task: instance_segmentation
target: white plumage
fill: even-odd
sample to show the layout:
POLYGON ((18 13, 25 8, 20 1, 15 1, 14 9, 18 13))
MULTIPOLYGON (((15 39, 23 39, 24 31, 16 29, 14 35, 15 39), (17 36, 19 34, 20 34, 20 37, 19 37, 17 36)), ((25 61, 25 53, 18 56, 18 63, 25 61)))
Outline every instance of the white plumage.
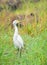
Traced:
POLYGON ((14 19, 13 24, 15 32, 14 33, 13 40, 15 48, 18 48, 19 50, 23 48, 24 46, 23 41, 21 37, 18 32, 18 29, 16 25, 18 23, 16 19, 15 21, 14 19))

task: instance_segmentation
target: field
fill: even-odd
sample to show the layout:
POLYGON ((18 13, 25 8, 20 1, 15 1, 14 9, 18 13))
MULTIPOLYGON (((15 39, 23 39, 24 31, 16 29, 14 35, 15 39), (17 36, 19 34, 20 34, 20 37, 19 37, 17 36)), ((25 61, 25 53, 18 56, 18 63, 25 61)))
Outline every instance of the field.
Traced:
POLYGON ((12 36, 6 35, 8 34, 2 34, 4 35, 0 36, 0 65, 47 65, 47 31, 46 30, 44 31, 39 35, 35 37, 32 38, 31 36, 27 35, 22 35, 23 40, 24 40, 25 46, 24 53, 23 51, 20 59, 19 54, 17 56, 16 52, 16 48, 15 50, 12 40, 12 36))
MULTIPOLYGON (((5 9, 1 12, 0 13, 0 65, 47 65, 47 1, 45 0, 42 1, 42 0, 40 2, 36 3, 30 3, 29 1, 27 6, 26 2, 21 9, 17 9, 16 11, 10 11, 6 9, 5 9), (24 14, 27 15, 31 13, 32 12, 33 13, 37 12, 38 16, 39 16, 38 23, 36 21, 36 15, 35 13, 35 18, 34 22, 30 25, 30 24, 25 27, 21 28, 19 28, 19 32, 21 36, 22 37, 25 44, 25 47, 23 51, 22 50, 22 54, 20 58, 18 53, 17 55, 17 51, 13 44, 13 39, 12 41, 13 37, 14 31, 11 27, 11 26, 8 27, 9 22, 10 22, 11 17, 17 15, 21 14, 24 15, 24 14), (7 30, 3 29, 6 28, 7 26, 7 30)), ((24 21, 26 22, 25 19, 24 21)), ((28 18, 27 19, 28 21, 28 18)))

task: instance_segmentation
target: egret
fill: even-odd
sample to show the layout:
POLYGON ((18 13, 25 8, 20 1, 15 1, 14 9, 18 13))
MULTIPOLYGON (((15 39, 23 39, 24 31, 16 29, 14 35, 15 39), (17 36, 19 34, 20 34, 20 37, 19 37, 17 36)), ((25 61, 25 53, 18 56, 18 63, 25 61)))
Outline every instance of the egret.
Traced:
POLYGON ((19 35, 18 30, 17 24, 18 24, 17 20, 14 20, 13 23, 13 25, 15 32, 14 31, 13 41, 15 48, 17 48, 20 53, 20 57, 21 55, 21 51, 23 47, 24 49, 24 45, 22 37, 19 35))

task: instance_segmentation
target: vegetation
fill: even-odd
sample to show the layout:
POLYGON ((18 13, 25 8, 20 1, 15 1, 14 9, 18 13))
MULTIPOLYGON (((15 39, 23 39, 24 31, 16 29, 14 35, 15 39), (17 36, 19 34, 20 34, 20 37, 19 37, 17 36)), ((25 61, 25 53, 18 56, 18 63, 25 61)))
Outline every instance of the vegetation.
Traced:
POLYGON ((16 49, 14 47, 12 40, 12 36, 11 36, 7 34, 2 34, 2 36, 0 36, 0 65, 36 65, 34 64, 39 65, 47 65, 47 31, 46 30, 44 31, 39 35, 37 35, 37 36, 32 38, 30 35, 24 35, 26 34, 22 35, 25 45, 26 45, 24 51, 23 50, 21 58, 18 57, 20 56, 15 53, 17 52, 16 49))
POLYGON ((1 0, 0 3, 0 65, 47 65, 47 1, 46 0, 16 0, 19 2, 20 1, 20 7, 16 5, 15 6, 16 1, 15 3, 13 1, 12 3, 14 3, 13 5, 11 4, 9 7, 8 4, 13 0, 10 0, 6 1, 8 0, 1 0), (21 35, 23 39, 25 44, 25 48, 23 52, 22 51, 22 55, 20 59, 19 54, 16 54, 17 51, 16 50, 14 47, 12 39, 13 35, 13 32, 14 34, 12 27, 11 29, 11 24, 9 27, 8 25, 11 21, 12 23, 12 19, 15 17, 21 22, 22 22, 23 25, 20 29, 19 27, 19 32, 21 35), (9 2, 7 1, 9 1, 11 1, 9 2))

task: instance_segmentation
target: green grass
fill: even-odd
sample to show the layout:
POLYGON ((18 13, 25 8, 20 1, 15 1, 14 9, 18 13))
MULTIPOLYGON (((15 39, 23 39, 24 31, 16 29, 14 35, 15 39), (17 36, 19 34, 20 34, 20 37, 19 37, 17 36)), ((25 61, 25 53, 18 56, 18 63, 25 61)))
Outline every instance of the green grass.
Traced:
MULTIPOLYGON (((47 65, 47 29, 46 31, 47 27, 47 4, 46 0, 42 1, 44 0, 39 1, 41 2, 35 3, 30 3, 30 2, 23 4, 24 5, 20 8, 22 9, 18 9, 15 11, 10 11, 12 12, 8 11, 5 10, 0 13, 0 22, 1 20, 0 27, 0 65, 47 65), (5 32, 4 27, 5 27, 7 23, 5 23, 5 19, 8 23, 10 21, 8 21, 11 17, 12 16, 13 16, 17 14, 25 14, 26 15, 33 12, 34 13, 35 13, 37 8, 38 10, 37 11, 40 18, 39 22, 36 27, 36 28, 32 28, 34 27, 31 28, 29 24, 28 29, 29 33, 31 29, 31 32, 35 35, 32 36, 25 33, 24 32, 22 36, 21 32, 24 30, 20 31, 20 33, 23 39, 25 44, 25 48, 23 52, 22 53, 21 59, 19 56, 20 55, 15 53, 17 52, 13 44, 12 38, 13 36, 13 31, 9 26, 8 28, 5 32), (42 29, 40 32, 39 29, 41 29, 40 25, 41 27, 42 25, 42 29), (36 29, 38 30, 36 32, 36 29), (37 32, 38 32, 39 33, 35 33, 37 32)), ((25 31, 26 26, 24 29, 25 31)))
POLYGON ((7 34, 2 34, 0 37, 0 65, 47 65, 47 31, 46 30, 44 31, 40 34, 32 38, 30 35, 23 34, 22 37, 24 41, 25 45, 24 53, 23 51, 22 54, 21 58, 20 59, 19 54, 16 54, 16 49, 14 47, 12 39, 13 33, 12 36, 10 36, 7 34))

